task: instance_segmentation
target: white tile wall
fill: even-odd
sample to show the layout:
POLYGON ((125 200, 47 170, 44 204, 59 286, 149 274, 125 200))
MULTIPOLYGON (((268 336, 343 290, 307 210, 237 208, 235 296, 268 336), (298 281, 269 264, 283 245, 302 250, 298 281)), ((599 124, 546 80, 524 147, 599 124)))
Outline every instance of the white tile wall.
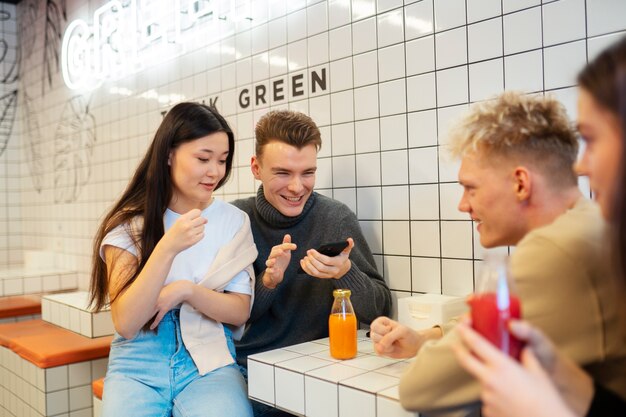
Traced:
POLYGON ((464 25, 466 22, 466 17, 465 0, 439 0, 434 1, 435 11, 435 31, 442 31, 464 25))
POLYGON ((619 0, 596 0, 598 1, 586 2, 587 12, 587 16, 588 36, 595 36, 617 31, 624 31, 624 20, 620 17, 625 15, 626 11, 626 3, 619 0))
POLYGON ((469 82, 470 100, 473 102, 486 100, 504 91, 503 59, 500 58, 469 65, 469 82))
POLYGON ((436 66, 438 70, 465 64, 467 63, 467 31, 465 27, 459 27, 461 28, 450 30, 445 32, 439 33, 435 36, 436 66))
POLYGON ((533 8, 524 10, 504 16, 504 54, 511 54, 539 48, 542 46, 541 7, 535 7, 533 8))
POLYGON ((405 7, 405 35, 407 40, 420 37, 434 32, 434 27, 433 0, 425 0, 423 1, 410 4, 405 7))
MULTIPOLYGON (((411 291, 410 262, 410 258, 407 256, 393 256, 389 255, 384 257, 384 266, 383 271, 389 278, 389 286, 399 291, 411 291)), ((394 246, 389 244, 390 234, 386 234, 387 239, 385 240, 386 248, 390 247, 390 252, 401 252, 398 250, 394 250, 394 246)), ((408 236, 404 236, 399 240, 408 243, 408 236)), ((385 232, 389 229, 385 228, 385 232)))
MULTIPOLYGON (((272 108, 291 108, 309 112, 322 128, 324 144, 319 159, 317 189, 346 203, 356 211, 374 254, 395 294, 431 291, 454 295, 467 294, 473 287, 475 266, 483 252, 476 244, 476 234, 466 216, 456 210, 461 190, 455 180, 459 162, 446 159, 444 146, 448 127, 470 104, 502 91, 552 92, 564 102, 571 115, 575 116, 575 77, 578 70, 600 50, 626 32, 626 2, 619 0, 436 0, 332 0, 312 1, 258 0, 249 2, 253 20, 234 24, 200 21, 197 28, 215 36, 194 36, 183 56, 154 65, 146 60, 144 71, 106 82, 89 93, 71 91, 64 86, 59 72, 53 70, 49 84, 43 72, 44 2, 40 2, 38 18, 20 39, 34 38, 33 53, 22 56, 20 80, 2 85, 1 95, 18 89, 18 110, 12 134, 0 156, 0 270, 21 265, 24 248, 38 248, 57 252, 63 264, 79 271, 74 279, 52 274, 41 279, 2 280, 1 294, 55 290, 74 285, 87 290, 92 239, 102 215, 123 189, 149 143, 163 112, 178 100, 213 100, 236 130, 238 145, 232 180, 218 195, 227 200, 254 194, 256 185, 248 166, 253 148, 253 125, 263 113, 272 108), (89 178, 70 202, 55 202, 54 137, 66 100, 82 93, 95 120, 96 139, 88 157, 89 178), (285 99, 253 104, 245 109, 236 104, 242 88, 268 87, 275 80, 283 80, 285 99), (293 75, 303 74, 304 95, 294 101, 289 88, 293 75), (326 71, 326 87, 313 91, 310 71, 326 71)), ((9 46, 8 60, 16 56, 17 16, 24 2, 17 6, 0 4, 12 17, 0 23, 0 33, 9 46)), ((88 13, 103 1, 67 2, 69 19, 91 19, 88 13)), ((86 316, 66 316, 70 328, 87 322, 86 316)), ((61 319, 59 308, 50 313, 61 319)))
POLYGON ((383 208, 383 218, 391 220, 403 220, 409 218, 409 187, 405 186, 396 186, 394 187, 389 187, 383 188, 382 198, 383 208))
POLYGON ((468 23, 471 23, 490 18, 496 16, 500 16, 502 9, 502 4, 501 0, 467 0, 467 15, 468 23))
POLYGON ((544 81, 543 70, 543 55, 541 50, 537 50, 528 52, 504 57, 505 65, 504 75, 505 79, 505 85, 507 90, 518 90, 531 92, 535 92, 543 90, 544 81))
POLYGON ((503 52, 502 33, 502 18, 498 17, 493 19, 488 20, 469 25, 467 28, 469 62, 473 62, 496 57, 501 57, 503 52))

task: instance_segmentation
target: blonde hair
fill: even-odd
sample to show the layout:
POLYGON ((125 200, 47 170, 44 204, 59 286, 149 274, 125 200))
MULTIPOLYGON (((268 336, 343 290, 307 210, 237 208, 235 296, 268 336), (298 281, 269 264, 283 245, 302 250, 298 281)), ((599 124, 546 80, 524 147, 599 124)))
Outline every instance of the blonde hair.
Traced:
POLYGON ((471 108, 469 113, 451 130, 449 138, 449 151, 455 158, 461 158, 470 153, 478 153, 489 161, 508 161, 530 165, 542 172, 553 185, 575 185, 577 181, 573 168, 578 153, 578 138, 562 104, 551 96, 524 95, 518 92, 506 92, 491 100, 475 104, 471 108))

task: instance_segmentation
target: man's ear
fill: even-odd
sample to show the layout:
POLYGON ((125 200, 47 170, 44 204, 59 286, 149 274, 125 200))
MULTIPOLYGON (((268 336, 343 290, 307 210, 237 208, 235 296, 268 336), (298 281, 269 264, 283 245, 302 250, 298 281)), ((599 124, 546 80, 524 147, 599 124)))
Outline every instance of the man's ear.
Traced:
POLYGON ((260 170, 261 168, 259 158, 255 155, 253 155, 251 159, 251 170, 253 175, 255 179, 260 180, 261 180, 260 175, 260 170))
POLYGON ((514 171, 515 193, 519 202, 528 201, 530 198, 532 190, 532 173, 526 167, 522 166, 517 166, 514 171))

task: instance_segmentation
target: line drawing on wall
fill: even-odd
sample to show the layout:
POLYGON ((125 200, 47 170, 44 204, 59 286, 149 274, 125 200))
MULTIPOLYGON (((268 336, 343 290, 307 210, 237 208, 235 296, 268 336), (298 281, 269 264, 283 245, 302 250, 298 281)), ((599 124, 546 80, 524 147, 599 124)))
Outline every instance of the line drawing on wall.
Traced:
MULTIPOLYGON (((8 69, 3 73, 2 78, 0 82, 4 84, 8 84, 13 83, 18 80, 19 74, 19 66, 20 60, 19 53, 20 55, 20 50, 19 47, 16 51, 16 56, 14 58, 13 62, 8 62, 8 69)), ((0 64, 4 64, 7 57, 9 53, 9 46, 5 39, 0 39, 0 64)), ((3 69, 7 67, 3 65, 3 69)))
MULTIPOLYGON (((9 90, 9 92, 4 94, 0 98, 0 155, 2 155, 7 147, 12 132, 17 110, 17 89, 12 87, 2 88, 3 92, 9 90)), ((18 80, 19 68, 19 54, 16 49, 15 55, 11 56, 11 48, 3 37, 0 41, 0 66, 3 70, 0 80, 0 83, 4 85, 13 83, 18 80), (12 57, 13 61, 8 63, 12 57)), ((6 11, 0 11, 0 21, 7 21, 11 19, 11 14, 6 11)))
POLYGON ((9 138, 10 139, 15 117, 17 106, 16 107, 17 99, 17 90, 14 90, 0 97, 0 155, 2 155, 7 147, 9 138))
POLYGON ((32 55, 36 38, 36 23, 39 16, 39 4, 38 0, 22 0, 22 2, 18 4, 18 22, 19 26, 18 30, 20 55, 22 59, 27 59, 32 55))
POLYGON ((89 101, 82 96, 74 96, 65 103, 54 137, 54 198, 56 203, 67 203, 76 201, 82 187, 89 179, 91 171, 91 158, 96 138, 96 121, 94 115, 89 112, 89 101))
POLYGON ((24 88, 20 92, 20 110, 22 117, 22 138, 25 142, 25 156, 31 175, 32 182, 35 189, 38 193, 42 192, 44 176, 43 154, 42 150, 43 148, 42 137, 36 112, 33 109, 33 104, 32 100, 27 94, 24 88))
POLYGON ((52 82, 53 74, 58 73, 60 64, 59 63, 60 50, 63 33, 63 23, 67 20, 66 5, 66 0, 47 0, 46 5, 46 15, 44 35, 44 53, 42 81, 42 93, 45 93, 46 80, 49 86, 52 86, 52 82))
MULTIPOLYGON (((25 75, 19 71, 19 79, 23 81, 18 92, 18 105, 21 118, 21 127, 22 139, 25 143, 24 150, 24 156, 31 174, 31 178, 34 188, 38 193, 42 193, 44 177, 43 148, 43 138, 40 130, 38 114, 35 109, 35 104, 27 90, 29 83, 25 81, 25 75)), ((35 46, 37 32, 36 27, 41 2, 37 0, 24 0, 18 4, 18 34, 20 40, 18 44, 18 57, 20 68, 27 68, 31 63, 35 46)))

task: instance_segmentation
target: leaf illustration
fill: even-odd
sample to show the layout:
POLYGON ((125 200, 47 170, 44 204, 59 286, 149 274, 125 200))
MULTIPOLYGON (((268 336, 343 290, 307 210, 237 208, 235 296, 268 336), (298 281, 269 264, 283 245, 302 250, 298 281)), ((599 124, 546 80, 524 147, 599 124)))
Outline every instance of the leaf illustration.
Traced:
MULTIPOLYGON (((19 57, 20 53, 18 44, 12 46, 15 48, 15 56, 12 57, 13 61, 7 63, 7 58, 12 47, 4 39, 0 39, 0 62, 2 70, 2 75, 0 78, 0 83, 5 84, 16 82, 19 71, 19 57)), ((12 16, 8 11, 2 10, 0 13, 0 22, 11 20, 12 16)))
POLYGON ((44 176, 43 155, 42 148, 43 146, 41 133, 38 120, 38 114, 34 111, 31 98, 27 96, 26 92, 22 89, 20 104, 22 119, 22 133, 26 146, 25 152, 34 187, 37 192, 41 193, 44 176))
POLYGON ((18 78, 19 73, 20 55, 20 49, 19 46, 16 50, 16 55, 14 58, 13 62, 5 62, 7 55, 9 51, 9 47, 7 43, 4 39, 0 39, 0 64, 5 64, 1 67, 3 67, 4 74, 0 80, 0 83, 7 84, 15 82, 18 78))
POLYGON ((47 0, 46 7, 46 16, 44 36, 44 66, 42 88, 45 92, 46 78, 49 86, 52 86, 52 77, 54 73, 58 72, 59 62, 59 51, 63 33, 62 30, 62 24, 67 19, 66 10, 66 0, 47 0))
POLYGON ((21 57, 24 59, 28 59, 31 55, 34 48, 36 37, 36 23, 39 16, 39 4, 38 0, 22 0, 18 5, 18 21, 19 27, 18 31, 19 39, 19 45, 21 52, 21 57))
POLYGON ((15 118, 17 106, 16 107, 17 99, 17 89, 0 98, 0 155, 2 155, 7 146, 8 142, 10 138, 15 118))
POLYGON ((89 105, 83 96, 75 96, 65 104, 60 121, 55 132, 54 145, 54 186, 55 202, 72 202, 76 200, 83 185, 88 181, 90 174, 92 150, 96 140, 95 129, 95 117, 89 113, 89 105))

